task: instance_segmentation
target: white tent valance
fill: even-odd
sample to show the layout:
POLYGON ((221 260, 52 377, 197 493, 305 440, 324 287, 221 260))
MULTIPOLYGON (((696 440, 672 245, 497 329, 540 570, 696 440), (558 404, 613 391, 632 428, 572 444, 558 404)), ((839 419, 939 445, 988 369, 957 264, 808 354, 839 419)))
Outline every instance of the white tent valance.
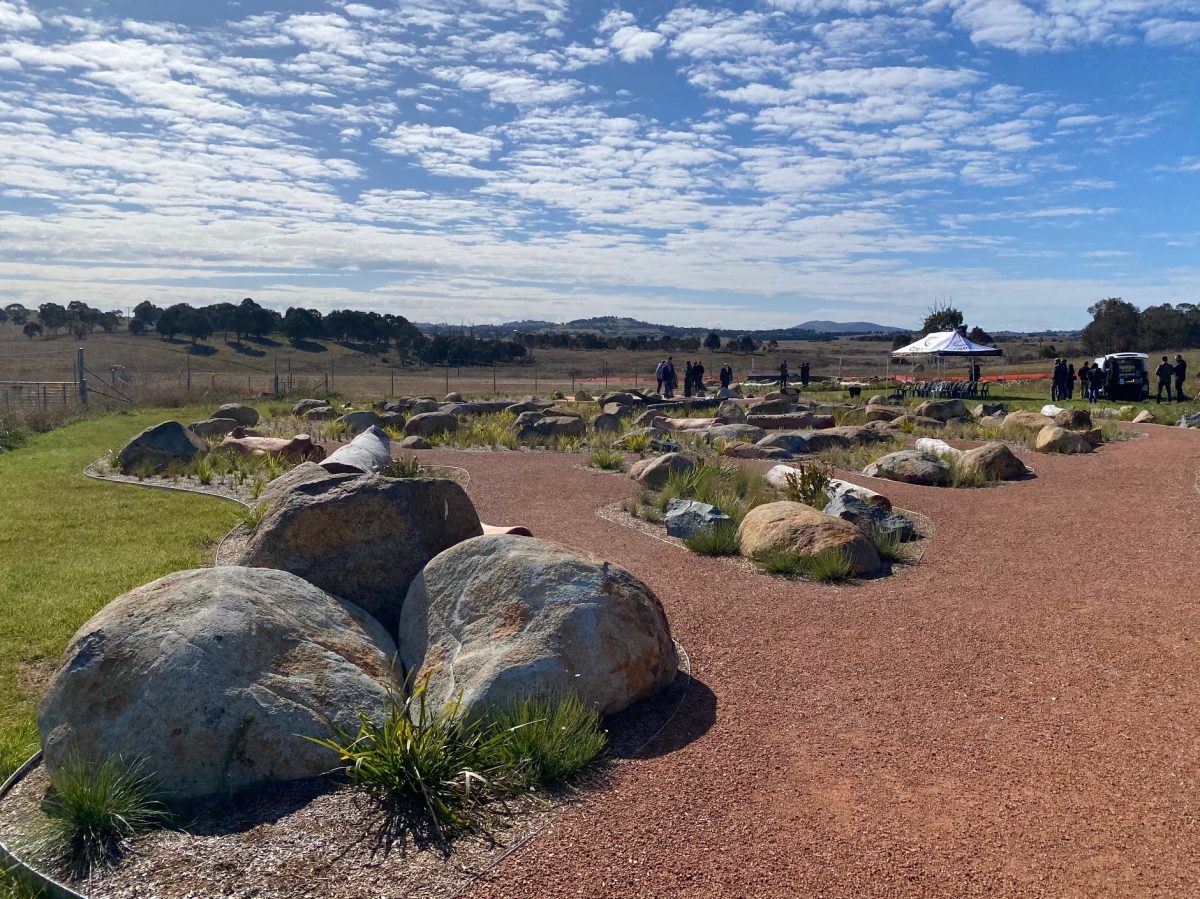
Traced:
POLYGON ((942 357, 959 356, 997 356, 1003 354, 1000 349, 975 343, 957 331, 931 333, 911 344, 892 351, 891 356, 912 356, 929 355, 942 357))

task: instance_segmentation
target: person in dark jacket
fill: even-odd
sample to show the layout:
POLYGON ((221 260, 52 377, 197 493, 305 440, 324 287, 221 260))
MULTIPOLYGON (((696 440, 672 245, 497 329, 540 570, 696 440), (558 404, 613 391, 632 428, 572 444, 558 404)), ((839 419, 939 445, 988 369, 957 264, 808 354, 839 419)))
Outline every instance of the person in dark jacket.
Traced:
POLYGON ((784 360, 780 363, 779 370, 779 380, 780 390, 783 391, 787 389, 788 373, 788 366, 786 360, 784 360))
POLYGON ((1093 366, 1089 371, 1089 399, 1093 402, 1098 401, 1105 386, 1106 378, 1105 372, 1101 366, 1098 364, 1093 366))
POLYGON ((677 378, 672 356, 668 356, 664 364, 664 377, 663 384, 665 392, 664 398, 669 399, 673 398, 674 392, 677 386, 677 378))
POLYGON ((1076 373, 1073 364, 1067 363, 1067 371, 1064 384, 1066 392, 1066 398, 1069 400, 1073 399, 1074 384, 1076 377, 1076 373))
POLYGON ((1167 356, 1164 355, 1160 364, 1156 370, 1156 374, 1158 379, 1158 387, 1156 397, 1156 402, 1161 403, 1163 390, 1166 390, 1168 403, 1172 402, 1172 386, 1171 381, 1175 374, 1175 368, 1170 363, 1167 356))
POLYGON ((801 363, 800 368, 800 375, 802 387, 808 388, 810 378, 810 364, 806 361, 801 363))
POLYGON ((1176 398, 1178 402, 1184 402, 1186 398, 1183 391, 1183 386, 1186 376, 1187 364, 1181 355, 1177 354, 1173 368, 1176 392, 1176 398))
POLYGON ((692 363, 689 360, 685 365, 683 386, 685 397, 691 397, 694 384, 692 363))
POLYGON ((1076 378, 1079 382, 1080 400, 1087 400, 1089 397, 1090 384, 1089 379, 1090 370, 1089 363, 1085 360, 1077 370, 1076 378))
POLYGON ((693 365, 692 369, 694 381, 695 395, 700 397, 705 396, 705 389, 703 381, 705 370, 701 360, 697 360, 693 365))
POLYGON ((719 375, 722 389, 729 389, 733 378, 733 373, 731 368, 727 363, 722 366, 719 375))

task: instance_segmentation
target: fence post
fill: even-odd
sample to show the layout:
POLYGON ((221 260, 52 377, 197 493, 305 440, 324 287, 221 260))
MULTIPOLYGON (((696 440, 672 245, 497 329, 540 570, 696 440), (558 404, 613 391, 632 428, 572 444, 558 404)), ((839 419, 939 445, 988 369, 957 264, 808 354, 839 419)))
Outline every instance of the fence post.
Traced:
POLYGON ((390 377, 389 398, 395 397, 394 383, 395 369, 394 365, 390 367, 390 377))
POLYGON ((191 388, 191 372, 190 355, 188 355, 187 360, 187 370, 186 368, 187 375, 186 391, 190 396, 191 388))
POLYGON ((77 350, 76 361, 76 365, 78 376, 78 391, 80 404, 83 406, 88 406, 88 394, 87 381, 85 375, 84 349, 80 346, 77 350))

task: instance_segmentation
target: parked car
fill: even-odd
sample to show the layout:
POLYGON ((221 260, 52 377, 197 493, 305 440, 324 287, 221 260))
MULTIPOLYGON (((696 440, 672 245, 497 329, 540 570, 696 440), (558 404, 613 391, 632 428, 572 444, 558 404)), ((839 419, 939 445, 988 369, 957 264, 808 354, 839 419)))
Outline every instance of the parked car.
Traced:
POLYGON ((1150 379, 1148 364, 1149 357, 1146 353, 1128 352, 1120 352, 1098 357, 1093 361, 1106 372, 1105 389, 1105 398, 1115 401, 1145 401, 1149 397, 1150 379))

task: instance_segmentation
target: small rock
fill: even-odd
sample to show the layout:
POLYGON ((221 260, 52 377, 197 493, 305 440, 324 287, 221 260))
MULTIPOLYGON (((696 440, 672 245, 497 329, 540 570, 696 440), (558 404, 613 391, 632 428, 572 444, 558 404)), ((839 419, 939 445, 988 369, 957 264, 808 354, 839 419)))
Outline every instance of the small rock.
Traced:
POLYGON ((732 523, 730 517, 719 509, 711 505, 692 500, 677 498, 671 500, 668 504, 664 518, 667 532, 669 536, 686 539, 719 525, 732 523))
POLYGON ((664 455, 639 461, 631 467, 630 476, 645 488, 653 490, 661 490, 666 485, 671 473, 683 473, 696 468, 692 459, 678 452, 671 452, 664 455))
POLYGON ((915 532, 913 522, 902 514, 886 510, 879 506, 866 503, 852 493, 844 493, 830 500, 824 511, 825 514, 855 524, 867 537, 872 537, 875 532, 881 532, 902 541, 912 540, 915 532))
POLYGON ((209 437, 224 436, 241 426, 235 420, 224 418, 215 418, 191 423, 188 427, 191 431, 201 437, 209 437))
POLYGON ((939 457, 914 450, 902 450, 887 455, 867 466, 862 472, 868 476, 926 486, 948 486, 951 481, 951 472, 948 464, 939 457))
POLYGON ((399 448, 411 450, 424 450, 431 449, 432 445, 422 437, 418 435, 414 435, 403 438, 398 444, 399 448))
POLYGON ((252 427, 259 422, 259 413, 251 407, 235 403, 220 405, 211 418, 220 418, 233 419, 240 425, 246 427, 252 427))
POLYGON ((1089 453, 1093 451, 1093 444, 1082 434, 1053 425, 1047 425, 1040 430, 1035 440, 1035 450, 1044 453, 1075 454, 1089 453))
POLYGON ((428 437, 443 433, 456 433, 458 428, 458 420, 456 416, 448 413, 438 412, 424 412, 412 416, 405 424, 405 436, 415 436, 428 437))

